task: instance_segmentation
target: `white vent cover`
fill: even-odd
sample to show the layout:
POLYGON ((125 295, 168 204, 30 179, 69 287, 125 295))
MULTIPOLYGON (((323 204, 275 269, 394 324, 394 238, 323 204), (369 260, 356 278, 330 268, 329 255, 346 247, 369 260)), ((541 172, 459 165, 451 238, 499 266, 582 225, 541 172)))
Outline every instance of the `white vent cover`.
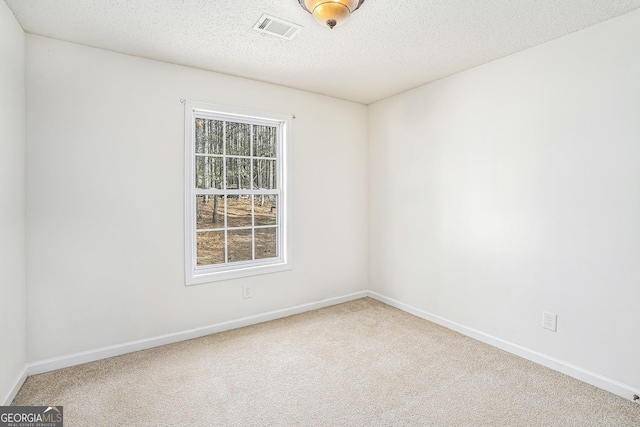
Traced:
POLYGON ((257 31, 289 40, 291 40, 303 27, 297 24, 295 24, 279 18, 264 14, 258 21, 253 28, 257 31))

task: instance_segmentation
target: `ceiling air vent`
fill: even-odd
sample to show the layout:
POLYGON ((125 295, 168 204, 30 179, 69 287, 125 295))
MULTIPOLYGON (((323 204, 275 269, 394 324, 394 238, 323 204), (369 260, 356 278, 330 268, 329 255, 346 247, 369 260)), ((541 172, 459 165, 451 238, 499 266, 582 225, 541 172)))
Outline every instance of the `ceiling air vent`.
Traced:
POLYGON ((292 23, 279 18, 264 14, 253 27, 256 31, 272 35, 286 39, 291 40, 303 27, 297 24, 292 23))

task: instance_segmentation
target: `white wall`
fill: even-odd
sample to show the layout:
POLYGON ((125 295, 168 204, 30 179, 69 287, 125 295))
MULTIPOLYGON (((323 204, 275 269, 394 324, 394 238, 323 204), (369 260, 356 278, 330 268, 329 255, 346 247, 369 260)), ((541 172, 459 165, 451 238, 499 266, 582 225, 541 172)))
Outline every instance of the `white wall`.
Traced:
POLYGON ((4 1, 0 1, 0 406, 8 398, 25 365, 26 332, 25 324, 25 193, 25 34, 4 1))
POLYGON ((367 173, 366 106, 263 83, 109 52, 37 36, 27 35, 27 228, 28 332, 27 357, 30 362, 197 327, 365 290, 367 286, 367 173), (249 278, 185 287, 183 252, 183 107, 181 98, 297 115, 293 123, 294 270, 249 278), (240 288, 244 283, 252 285, 253 297, 243 301, 240 288))
POLYGON ((640 389, 640 123, 640 10, 562 38, 370 105, 369 114, 370 168, 370 289, 419 309, 640 389), (558 313, 558 333, 552 333, 541 328, 543 310, 558 313))

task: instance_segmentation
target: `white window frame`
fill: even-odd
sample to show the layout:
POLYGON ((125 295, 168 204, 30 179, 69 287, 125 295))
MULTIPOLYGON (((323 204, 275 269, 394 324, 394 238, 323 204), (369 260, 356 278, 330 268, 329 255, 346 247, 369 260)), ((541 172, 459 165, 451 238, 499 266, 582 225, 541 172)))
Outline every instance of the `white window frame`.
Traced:
MULTIPOLYGON (((185 196, 184 203, 185 221, 185 271, 186 285, 192 285, 293 269, 292 254, 292 246, 291 219, 292 213, 290 196, 291 192, 290 176, 291 172, 290 138, 291 116, 281 114, 186 100, 185 105, 185 196), (279 127, 276 149, 276 169, 277 188, 279 189, 277 214, 278 234, 277 241, 279 257, 257 260, 234 262, 209 266, 197 266, 196 207, 197 194, 203 191, 196 188, 195 118, 211 119, 279 127)), ((252 194, 252 190, 225 190, 227 194, 252 194)), ((253 188, 253 175, 249 180, 253 188)))

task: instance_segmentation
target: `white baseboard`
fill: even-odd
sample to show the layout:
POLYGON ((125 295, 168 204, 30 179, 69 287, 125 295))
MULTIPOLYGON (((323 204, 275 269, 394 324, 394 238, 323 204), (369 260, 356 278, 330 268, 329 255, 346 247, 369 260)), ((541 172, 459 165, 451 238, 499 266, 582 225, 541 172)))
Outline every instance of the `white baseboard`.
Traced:
POLYGON ((0 404, 2 406, 6 406, 10 405, 24 383, 27 377, 27 366, 25 365, 21 371, 18 377, 14 383, 8 394, 5 398, 0 404))
POLYGON ((252 325, 290 316, 366 297, 368 295, 367 290, 346 295, 284 309, 278 310, 212 325, 160 336, 101 348, 72 354, 27 364, 28 375, 33 375, 82 364, 94 361, 169 344, 252 325))
POLYGON ((640 395, 640 390, 631 386, 587 370, 550 356, 504 340, 416 308, 372 291, 360 291, 352 294, 265 313, 194 329, 87 351, 27 364, 4 402, 6 406, 13 400, 28 375, 33 375, 73 366, 120 355, 174 343, 265 322, 362 298, 367 296, 411 314, 437 324, 557 371, 630 400, 633 400, 633 395, 640 395))
POLYGON ((440 325, 480 341, 539 364, 620 396, 633 401, 634 395, 640 395, 640 390, 631 386, 587 370, 550 356, 504 340, 435 315, 369 290, 367 296, 416 316, 440 325))

